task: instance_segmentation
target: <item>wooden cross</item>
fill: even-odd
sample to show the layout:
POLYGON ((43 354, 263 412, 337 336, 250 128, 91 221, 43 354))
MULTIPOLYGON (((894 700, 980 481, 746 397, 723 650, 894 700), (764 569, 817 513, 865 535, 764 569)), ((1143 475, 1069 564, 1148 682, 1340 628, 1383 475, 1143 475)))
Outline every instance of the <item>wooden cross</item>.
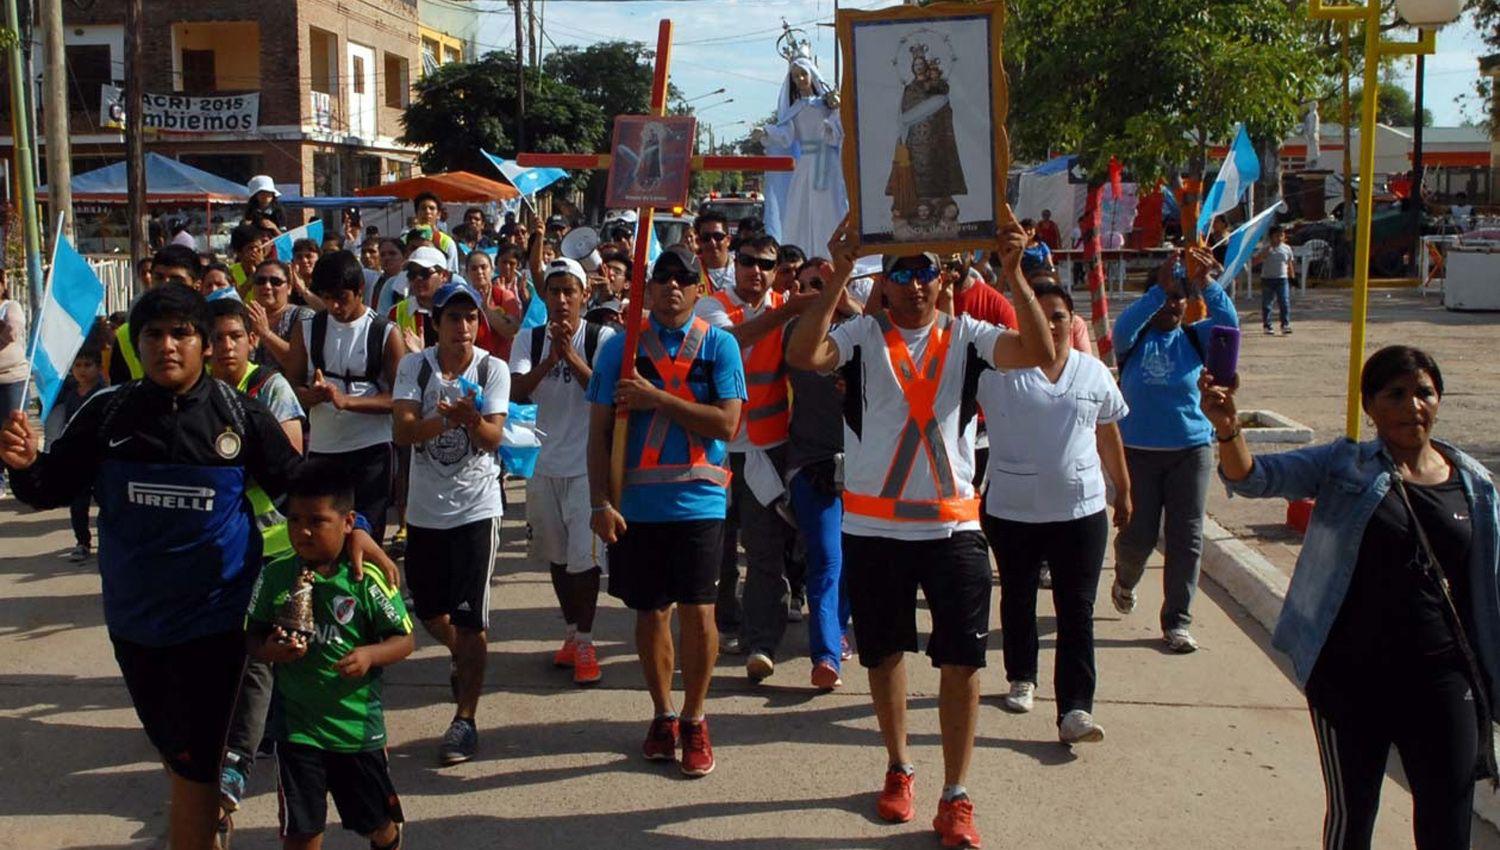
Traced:
MULTIPOLYGON (((626 321, 626 333, 621 364, 621 378, 634 377, 642 318, 648 249, 653 227, 654 207, 639 208, 626 321)), ((692 156, 690 171, 792 171, 796 162, 790 157, 692 156)), ((672 23, 668 18, 659 22, 658 38, 650 104, 650 115, 660 117, 666 114, 672 23)), ((550 167, 574 170, 608 170, 614 158, 609 154, 557 154, 517 153, 517 163, 524 167, 550 167)), ((629 411, 622 404, 617 410, 611 457, 611 498, 618 505, 623 484, 629 411)))

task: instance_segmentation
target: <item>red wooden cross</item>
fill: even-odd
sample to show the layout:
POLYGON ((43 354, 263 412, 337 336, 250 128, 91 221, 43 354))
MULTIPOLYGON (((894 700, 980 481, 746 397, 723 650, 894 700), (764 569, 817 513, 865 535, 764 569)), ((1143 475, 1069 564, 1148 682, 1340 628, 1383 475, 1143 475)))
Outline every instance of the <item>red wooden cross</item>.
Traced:
MULTIPOLYGON (((648 248, 653 225, 654 208, 639 208, 626 322, 626 334, 621 365, 621 378, 633 377, 642 319, 648 248)), ((691 171, 792 171, 795 166, 794 159, 787 157, 693 156, 690 167, 691 171)), ((666 114, 672 23, 665 19, 660 21, 649 114, 660 117, 666 114)), ((517 163, 524 167, 550 167, 577 170, 608 170, 614 158, 609 154, 559 154, 517 153, 517 163)), ((623 405, 617 409, 611 460, 611 497, 618 506, 623 483, 628 411, 623 405)))

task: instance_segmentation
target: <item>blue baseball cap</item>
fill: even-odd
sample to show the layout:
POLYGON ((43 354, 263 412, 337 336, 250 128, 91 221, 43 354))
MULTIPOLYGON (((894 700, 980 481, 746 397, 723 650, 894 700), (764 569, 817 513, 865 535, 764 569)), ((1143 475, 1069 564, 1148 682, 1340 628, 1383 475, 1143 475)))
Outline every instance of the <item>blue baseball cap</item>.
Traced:
POLYGON ((469 300, 477 307, 483 307, 484 300, 475 289, 462 279, 455 279, 441 286, 433 296, 432 303, 434 315, 446 307, 449 302, 456 298, 461 297, 469 300))

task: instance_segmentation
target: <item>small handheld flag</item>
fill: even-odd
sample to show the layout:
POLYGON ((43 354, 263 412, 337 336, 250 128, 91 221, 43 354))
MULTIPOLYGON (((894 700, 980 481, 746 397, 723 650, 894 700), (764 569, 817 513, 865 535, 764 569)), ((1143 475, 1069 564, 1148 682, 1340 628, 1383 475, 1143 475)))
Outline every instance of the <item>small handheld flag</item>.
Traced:
POLYGON ((1217 177, 1205 196, 1197 223, 1197 233, 1201 236, 1207 233, 1214 217, 1230 211, 1241 202, 1251 186, 1260 178, 1260 162, 1243 124, 1239 129, 1222 165, 1217 177))
POLYGON ((293 247, 296 241, 306 238, 318 243, 321 248, 324 232, 324 222, 320 219, 316 219, 308 224, 288 231, 276 237, 273 243, 277 257, 282 262, 291 262, 293 258, 293 247))
POLYGON ((71 369, 73 360, 83 345, 104 301, 105 288, 87 262, 63 236, 59 235, 56 242, 53 261, 41 307, 30 354, 31 368, 41 405, 41 419, 46 420, 71 369))

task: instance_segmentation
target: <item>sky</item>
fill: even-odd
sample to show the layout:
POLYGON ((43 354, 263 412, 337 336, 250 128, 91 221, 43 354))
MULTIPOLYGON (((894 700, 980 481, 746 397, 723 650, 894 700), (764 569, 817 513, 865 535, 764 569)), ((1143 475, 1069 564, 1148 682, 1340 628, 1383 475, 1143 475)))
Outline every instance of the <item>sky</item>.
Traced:
MULTIPOLYGON (((693 102, 701 122, 712 125, 719 140, 740 138, 773 110, 786 64, 775 50, 783 19, 807 32, 825 76, 832 77, 835 43, 832 27, 818 25, 832 22, 834 0, 652 0, 625 2, 573 0, 537 0, 545 34, 543 49, 620 39, 655 44, 658 20, 666 16, 675 22, 671 79, 689 100, 725 87, 725 94, 706 96, 693 102)), ((1471 91, 1478 75, 1476 58, 1485 52, 1478 33, 1470 21, 1461 20, 1439 32, 1437 53, 1426 62, 1426 107, 1433 112, 1435 126, 1453 126, 1482 112, 1472 100, 1463 110, 1454 98, 1471 91)), ((514 48, 514 14, 502 0, 479 0, 473 4, 482 10, 478 37, 480 51, 514 48)), ((839 8, 878 8, 894 5, 896 0, 841 0, 839 8)), ((1396 72, 1397 80, 1410 89, 1414 72, 1409 62, 1396 72)), ((1398 32, 1391 37, 1411 38, 1398 32)))

